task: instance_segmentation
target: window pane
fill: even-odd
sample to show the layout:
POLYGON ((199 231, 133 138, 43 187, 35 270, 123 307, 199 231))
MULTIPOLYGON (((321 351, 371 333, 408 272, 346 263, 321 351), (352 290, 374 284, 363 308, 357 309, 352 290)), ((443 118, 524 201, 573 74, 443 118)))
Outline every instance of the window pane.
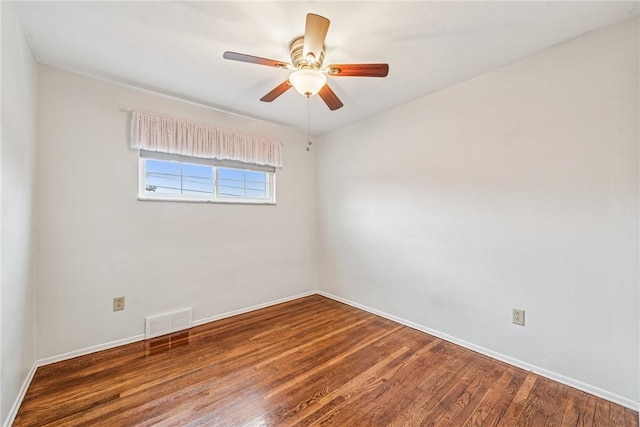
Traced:
POLYGON ((196 165, 190 164, 183 164, 182 172, 183 176, 182 187, 183 185, 183 194, 200 195, 213 194, 213 168, 209 166, 196 165))
POLYGON ((267 197, 266 192, 267 191, 261 190, 263 191, 255 190, 249 190, 249 188, 246 192, 246 196, 250 198, 263 199, 267 197))
POLYGON ((213 195, 213 180, 204 178, 193 178, 183 177, 183 194, 188 194, 201 195, 206 194, 213 195))
POLYGON ((225 168, 219 168, 218 171, 218 175, 219 179, 229 179, 243 181, 244 179, 244 170, 225 168))
POLYGON ((266 183, 262 182, 251 182, 247 181, 246 183, 246 187, 247 189, 256 190, 265 191, 266 187, 266 183))
POLYGON ((233 188, 244 189, 244 186, 242 181, 232 180, 219 180, 219 186, 222 187, 228 187, 233 188))
POLYGON ((220 168, 218 171, 218 194, 223 197, 240 197, 256 199, 267 199, 267 173, 245 170, 226 168, 220 168))
POLYGON ((190 164, 183 164, 183 168, 182 168, 184 176, 189 176, 207 178, 212 179, 213 175, 213 170, 211 166, 190 164))
POLYGON ((218 190, 218 194, 222 196, 230 196, 237 197, 244 196, 244 189, 242 188, 219 185, 218 190))
POLYGON ((266 174, 267 173, 263 172, 245 171, 245 176, 247 181, 262 182, 266 182, 266 174))
POLYGON ((145 167, 147 172, 158 172, 175 174, 180 175, 181 163, 177 162, 165 161, 146 159, 145 162, 145 167))
POLYGON ((146 172, 145 177, 145 191, 164 194, 180 194, 180 173, 181 167, 180 163, 154 160, 145 160, 145 168, 146 172))

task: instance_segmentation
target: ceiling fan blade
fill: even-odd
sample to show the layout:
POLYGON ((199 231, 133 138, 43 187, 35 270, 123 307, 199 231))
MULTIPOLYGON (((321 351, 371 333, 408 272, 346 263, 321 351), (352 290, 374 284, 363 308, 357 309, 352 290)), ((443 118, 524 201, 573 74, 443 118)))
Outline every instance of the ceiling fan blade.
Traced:
POLYGON ((389 65, 385 63, 379 63, 377 64, 332 64, 327 67, 328 74, 332 76, 336 76, 340 77, 345 76, 374 77, 385 77, 388 75, 389 65))
POLYGON ((275 88, 260 99, 260 101, 267 102, 271 102, 273 101, 285 92, 292 86, 288 79, 282 83, 275 88))
POLYGON ((280 61, 244 54, 234 52, 226 51, 223 55, 224 59, 250 63, 280 68, 290 68, 290 64, 280 61))
POLYGON ((309 54, 312 54, 317 61, 320 57, 321 53, 323 49, 324 43, 330 23, 328 19, 319 15, 308 13, 306 19, 306 24, 304 37, 303 56, 306 59, 309 54))
POLYGON ((332 111, 342 108, 343 104, 337 96, 329 86, 327 83, 322 88, 318 93, 318 94, 332 111))

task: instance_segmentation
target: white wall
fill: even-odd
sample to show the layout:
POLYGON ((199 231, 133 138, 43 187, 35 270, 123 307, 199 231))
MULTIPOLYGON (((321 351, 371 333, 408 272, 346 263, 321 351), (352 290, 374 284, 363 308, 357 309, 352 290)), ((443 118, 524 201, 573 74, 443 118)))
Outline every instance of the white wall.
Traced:
POLYGON ((2 117, 2 135, 0 155, 1 161, 0 167, 1 243, 0 257, 1 275, 0 310, 1 314, 0 329, 0 384, 0 425, 4 424, 36 358, 35 348, 34 265, 35 246, 34 239, 36 140, 36 115, 37 67, 10 2, 1 2, 2 26, 2 117))
POLYGON ((306 152, 305 136, 276 125, 213 111, 186 103, 41 65, 39 69, 38 174, 38 355, 42 358, 143 334, 145 316, 193 306, 194 321, 316 289, 316 188, 315 151, 306 152), (277 172, 277 206, 137 201, 138 153, 128 147, 129 115, 122 108, 138 109, 181 117, 222 127, 275 137, 284 141, 284 168, 277 172), (126 311, 112 312, 112 299, 116 296, 126 296, 126 311))
POLYGON ((586 36, 326 135, 318 144, 319 202, 319 284, 325 291, 559 375, 632 402, 638 402, 639 319, 638 228, 639 213, 638 174, 639 121, 638 92, 638 19, 586 36), (526 327, 511 325, 511 308, 526 309, 526 327))

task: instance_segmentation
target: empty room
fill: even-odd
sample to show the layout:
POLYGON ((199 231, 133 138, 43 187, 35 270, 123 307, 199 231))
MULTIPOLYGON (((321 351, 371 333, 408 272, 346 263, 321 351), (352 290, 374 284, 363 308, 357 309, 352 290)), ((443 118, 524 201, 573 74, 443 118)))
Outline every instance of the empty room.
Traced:
POLYGON ((640 3, 636 1, 379 1, 373 2, 1 1, 0 282, 0 426, 638 426, 640 394, 640 3))

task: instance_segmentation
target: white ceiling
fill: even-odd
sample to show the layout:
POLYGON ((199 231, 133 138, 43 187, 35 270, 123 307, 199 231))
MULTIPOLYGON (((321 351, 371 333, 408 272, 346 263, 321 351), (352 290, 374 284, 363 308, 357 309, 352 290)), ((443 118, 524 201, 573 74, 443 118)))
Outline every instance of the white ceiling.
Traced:
POLYGON ((325 64, 383 62, 391 64, 388 78, 330 77, 330 85, 344 103, 344 108, 331 112, 317 95, 309 101, 312 133, 321 134, 505 65, 587 32, 638 16, 638 2, 269 2, 67 2, 15 2, 15 10, 38 62, 196 102, 211 107, 273 122, 305 131, 307 115, 307 100, 291 89, 272 103, 259 102, 261 97, 287 78, 288 71, 259 65, 224 60, 221 55, 227 50, 290 62, 288 47, 291 40, 304 33, 305 13, 312 12, 330 18, 331 24, 326 41, 325 64))

